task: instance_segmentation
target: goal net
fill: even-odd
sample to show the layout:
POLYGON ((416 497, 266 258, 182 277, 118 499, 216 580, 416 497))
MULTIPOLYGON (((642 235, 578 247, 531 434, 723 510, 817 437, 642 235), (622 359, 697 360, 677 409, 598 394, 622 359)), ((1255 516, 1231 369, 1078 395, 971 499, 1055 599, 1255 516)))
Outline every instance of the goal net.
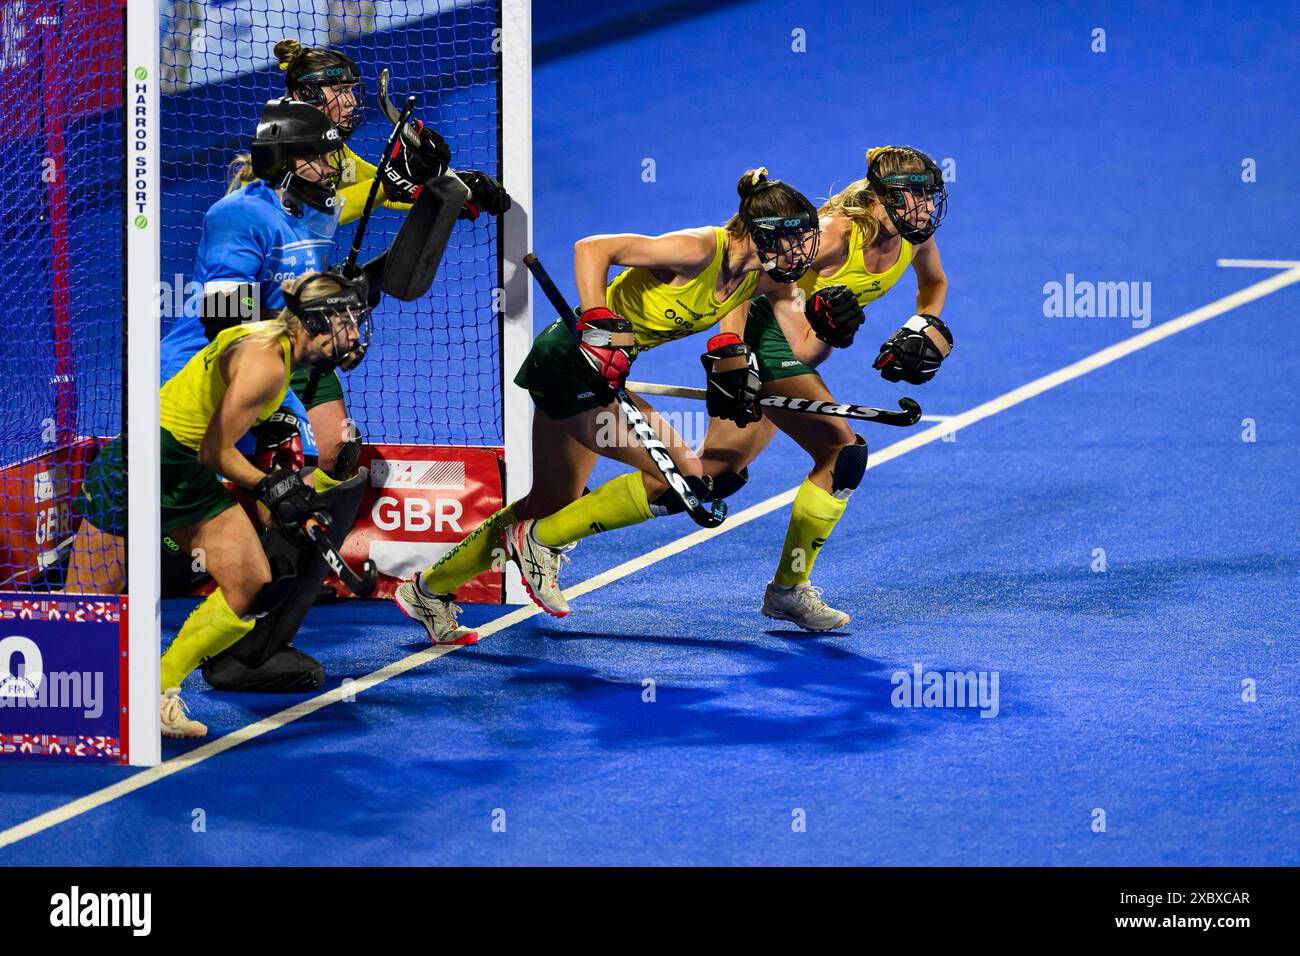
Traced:
MULTIPOLYGON (((347 144, 362 159, 376 164, 391 127, 375 102, 379 73, 387 68, 396 97, 416 96, 414 115, 446 137, 455 169, 479 169, 503 181, 516 205, 508 215, 458 224, 430 293, 413 303, 386 299, 375 312, 372 345, 363 363, 342 378, 348 417, 363 437, 372 481, 344 556, 379 563, 382 596, 414 568, 426 565, 531 481, 527 396, 505 384, 532 340, 527 273, 514 268, 531 243, 529 0, 47 0, 0 0, 0 142, 8 174, 0 184, 0 256, 13 305, 0 376, 0 621, 24 621, 0 632, 0 753, 73 753, 155 763, 160 542, 158 523, 158 340, 201 296, 193 277, 204 212, 226 192, 231 160, 247 148, 263 104, 286 93, 273 48, 281 38, 341 51, 357 63, 363 76, 363 121, 347 144), (119 548, 97 539, 95 594, 67 594, 69 560, 90 482, 117 475, 113 497, 121 502, 119 548), (98 667, 115 732, 85 723, 83 711, 57 713, 49 674, 78 671, 78 659, 98 667), (116 450, 125 467, 96 470, 95 461, 116 450)), ((402 221, 402 210, 378 208, 365 235, 362 262, 388 247, 402 221)), ((519 599, 517 585, 498 574, 476 581, 470 600, 519 599)), ((330 262, 345 259, 356 224, 339 228, 330 262)))

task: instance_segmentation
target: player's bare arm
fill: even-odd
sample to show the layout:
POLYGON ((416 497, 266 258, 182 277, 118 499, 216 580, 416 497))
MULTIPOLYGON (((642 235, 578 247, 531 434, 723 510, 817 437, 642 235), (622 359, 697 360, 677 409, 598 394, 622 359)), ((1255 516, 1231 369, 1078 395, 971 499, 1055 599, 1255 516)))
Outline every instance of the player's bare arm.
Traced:
POLYGON ((578 241, 574 248, 574 269, 582 310, 605 307, 609 270, 616 266, 649 268, 661 282, 670 283, 690 280, 703 271, 712 259, 715 249, 715 240, 710 229, 687 229, 652 237, 638 234, 611 234, 590 236, 578 241))
POLYGON ((251 464, 246 456, 235 448, 235 444, 254 424, 260 410, 284 388, 285 377, 283 357, 277 340, 258 341, 254 340, 230 349, 221 358, 222 372, 229 384, 210 425, 198 452, 199 462, 243 488, 252 489, 266 476, 251 464))

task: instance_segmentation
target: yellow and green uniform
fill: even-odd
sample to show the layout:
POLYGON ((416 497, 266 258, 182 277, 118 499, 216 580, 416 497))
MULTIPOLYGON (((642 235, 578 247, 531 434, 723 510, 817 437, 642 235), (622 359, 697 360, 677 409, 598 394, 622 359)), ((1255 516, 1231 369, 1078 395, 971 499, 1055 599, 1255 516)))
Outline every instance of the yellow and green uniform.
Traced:
MULTIPOLYGON (((855 295, 860 305, 864 306, 882 296, 898 282, 912 261, 913 246, 900 238, 900 249, 896 262, 883 273, 869 273, 864 264, 864 236, 860 227, 855 224, 851 227, 849 246, 845 264, 831 276, 822 276, 809 269, 796 283, 805 301, 811 298, 816 291, 834 285, 846 285, 855 295)), ((752 300, 744 337, 758 358, 761 380, 768 381, 812 373, 812 369, 796 358, 776 318, 771 302, 764 296, 752 300)))
MULTIPOLYGON (((631 321, 636 341, 634 354, 711 328, 752 295, 762 274, 755 272, 746 274, 736 289, 722 301, 717 301, 717 280, 724 261, 727 236, 724 228, 713 227, 716 251, 701 274, 679 287, 662 283, 644 266, 625 269, 607 287, 607 307, 631 321)), ((538 409, 552 419, 561 419, 609 404, 613 397, 607 384, 592 370, 580 353, 574 336, 564 321, 558 320, 540 333, 514 380, 516 384, 529 390, 538 409)), ((539 521, 534 531, 539 541, 558 546, 602 530, 611 530, 636 524, 652 517, 640 471, 614 478, 554 514, 539 521)), ((429 593, 448 593, 487 570, 501 544, 501 529, 516 520, 512 504, 491 517, 420 577, 421 586, 429 593)))
MULTIPOLYGON (((237 505, 234 498, 212 471, 198 462, 197 452, 229 384, 221 373, 220 359, 236 342, 255 334, 267 334, 273 327, 273 323, 250 323, 223 330, 161 388, 162 495, 162 530, 195 524, 237 505)), ((186 675, 205 661, 227 649, 252 630, 255 621, 242 619, 231 609, 219 587, 192 611, 160 662, 161 691, 180 686, 186 675)), ((265 422, 282 404, 290 376, 292 344, 287 333, 276 337, 284 363, 284 380, 274 396, 258 411, 254 424, 265 422)))
MULTIPOLYGON (((220 358, 237 342, 253 334, 265 334, 273 327, 271 323, 249 323, 223 330, 208 345, 189 360, 183 368, 163 385, 160 396, 162 521, 161 527, 164 531, 197 523, 235 505, 235 499, 213 472, 198 461, 197 452, 228 386, 221 373, 220 358)), ((284 362, 285 380, 275 395, 259 411, 254 424, 264 423, 283 403, 291 370, 291 343, 287 334, 280 334, 278 342, 284 362)))
MULTIPOLYGON (((223 330, 163 385, 160 395, 161 528, 165 531, 198 523, 236 505, 235 499, 216 475, 198 461, 197 452, 228 385, 221 374, 219 358, 236 342, 252 334, 265 333, 272 323, 246 323, 223 330)), ((82 487, 82 515, 103 532, 126 538, 125 472, 121 436, 106 445, 87 469, 82 487)), ((285 383, 270 402, 259 411, 256 423, 265 422, 283 403, 289 377, 291 345, 287 335, 278 337, 285 361, 285 383)))
MULTIPOLYGON (((716 298, 717 280, 724 261, 727 235, 724 228, 714 226, 715 253, 704 271, 682 286, 671 286, 656 279, 649 268, 635 267, 624 270, 607 286, 607 307, 631 321, 635 338, 634 355, 664 343, 710 329, 752 295, 762 274, 756 271, 746 274, 736 289, 721 302, 716 298)), ((613 399, 609 389, 581 355, 573 334, 563 320, 557 320, 540 333, 514 380, 517 385, 528 389, 539 409, 552 419, 561 419, 607 404, 613 399)))
MULTIPOLYGON (((797 490, 774 580, 777 585, 788 588, 808 581, 816 558, 847 506, 848 497, 838 497, 805 478, 797 490)), ((899 279, 911 263, 913 251, 910 243, 900 239, 900 250, 896 262, 883 273, 872 273, 865 269, 863 254, 864 236, 856 223, 851 230, 848 254, 844 266, 830 276, 821 276, 809 270, 797 283, 806 300, 818 290, 833 285, 847 285, 863 307, 886 293, 899 279)), ((766 298, 760 296, 752 305, 745 332, 746 339, 759 357, 761 377, 766 381, 813 373, 812 369, 796 359, 766 298)))

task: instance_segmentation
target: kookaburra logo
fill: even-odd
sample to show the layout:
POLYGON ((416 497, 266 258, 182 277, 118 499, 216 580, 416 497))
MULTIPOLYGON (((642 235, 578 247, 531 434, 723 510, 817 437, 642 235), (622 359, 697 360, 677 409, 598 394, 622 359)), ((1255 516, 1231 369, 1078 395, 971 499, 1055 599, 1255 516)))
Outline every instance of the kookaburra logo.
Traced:
POLYGON ((10 635, 0 640, 0 697, 35 699, 43 677, 43 660, 39 648, 31 639, 21 635, 10 635), (17 676, 14 660, 17 655, 23 662, 23 676, 17 676))

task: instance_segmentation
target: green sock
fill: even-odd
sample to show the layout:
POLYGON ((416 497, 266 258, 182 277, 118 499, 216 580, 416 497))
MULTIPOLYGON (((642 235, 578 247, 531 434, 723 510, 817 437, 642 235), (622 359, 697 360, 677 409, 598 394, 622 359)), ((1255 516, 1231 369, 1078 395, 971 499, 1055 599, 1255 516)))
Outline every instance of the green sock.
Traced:
POLYGON ((776 584, 788 588, 809 580, 813 564, 818 553, 847 506, 847 500, 838 499, 806 478, 798 489, 792 508, 779 566, 775 575, 776 584))
POLYGON ((613 479, 549 516, 538 520, 533 529, 533 535, 538 542, 551 547, 560 547, 597 533, 638 524, 652 517, 641 472, 636 470, 613 479))

